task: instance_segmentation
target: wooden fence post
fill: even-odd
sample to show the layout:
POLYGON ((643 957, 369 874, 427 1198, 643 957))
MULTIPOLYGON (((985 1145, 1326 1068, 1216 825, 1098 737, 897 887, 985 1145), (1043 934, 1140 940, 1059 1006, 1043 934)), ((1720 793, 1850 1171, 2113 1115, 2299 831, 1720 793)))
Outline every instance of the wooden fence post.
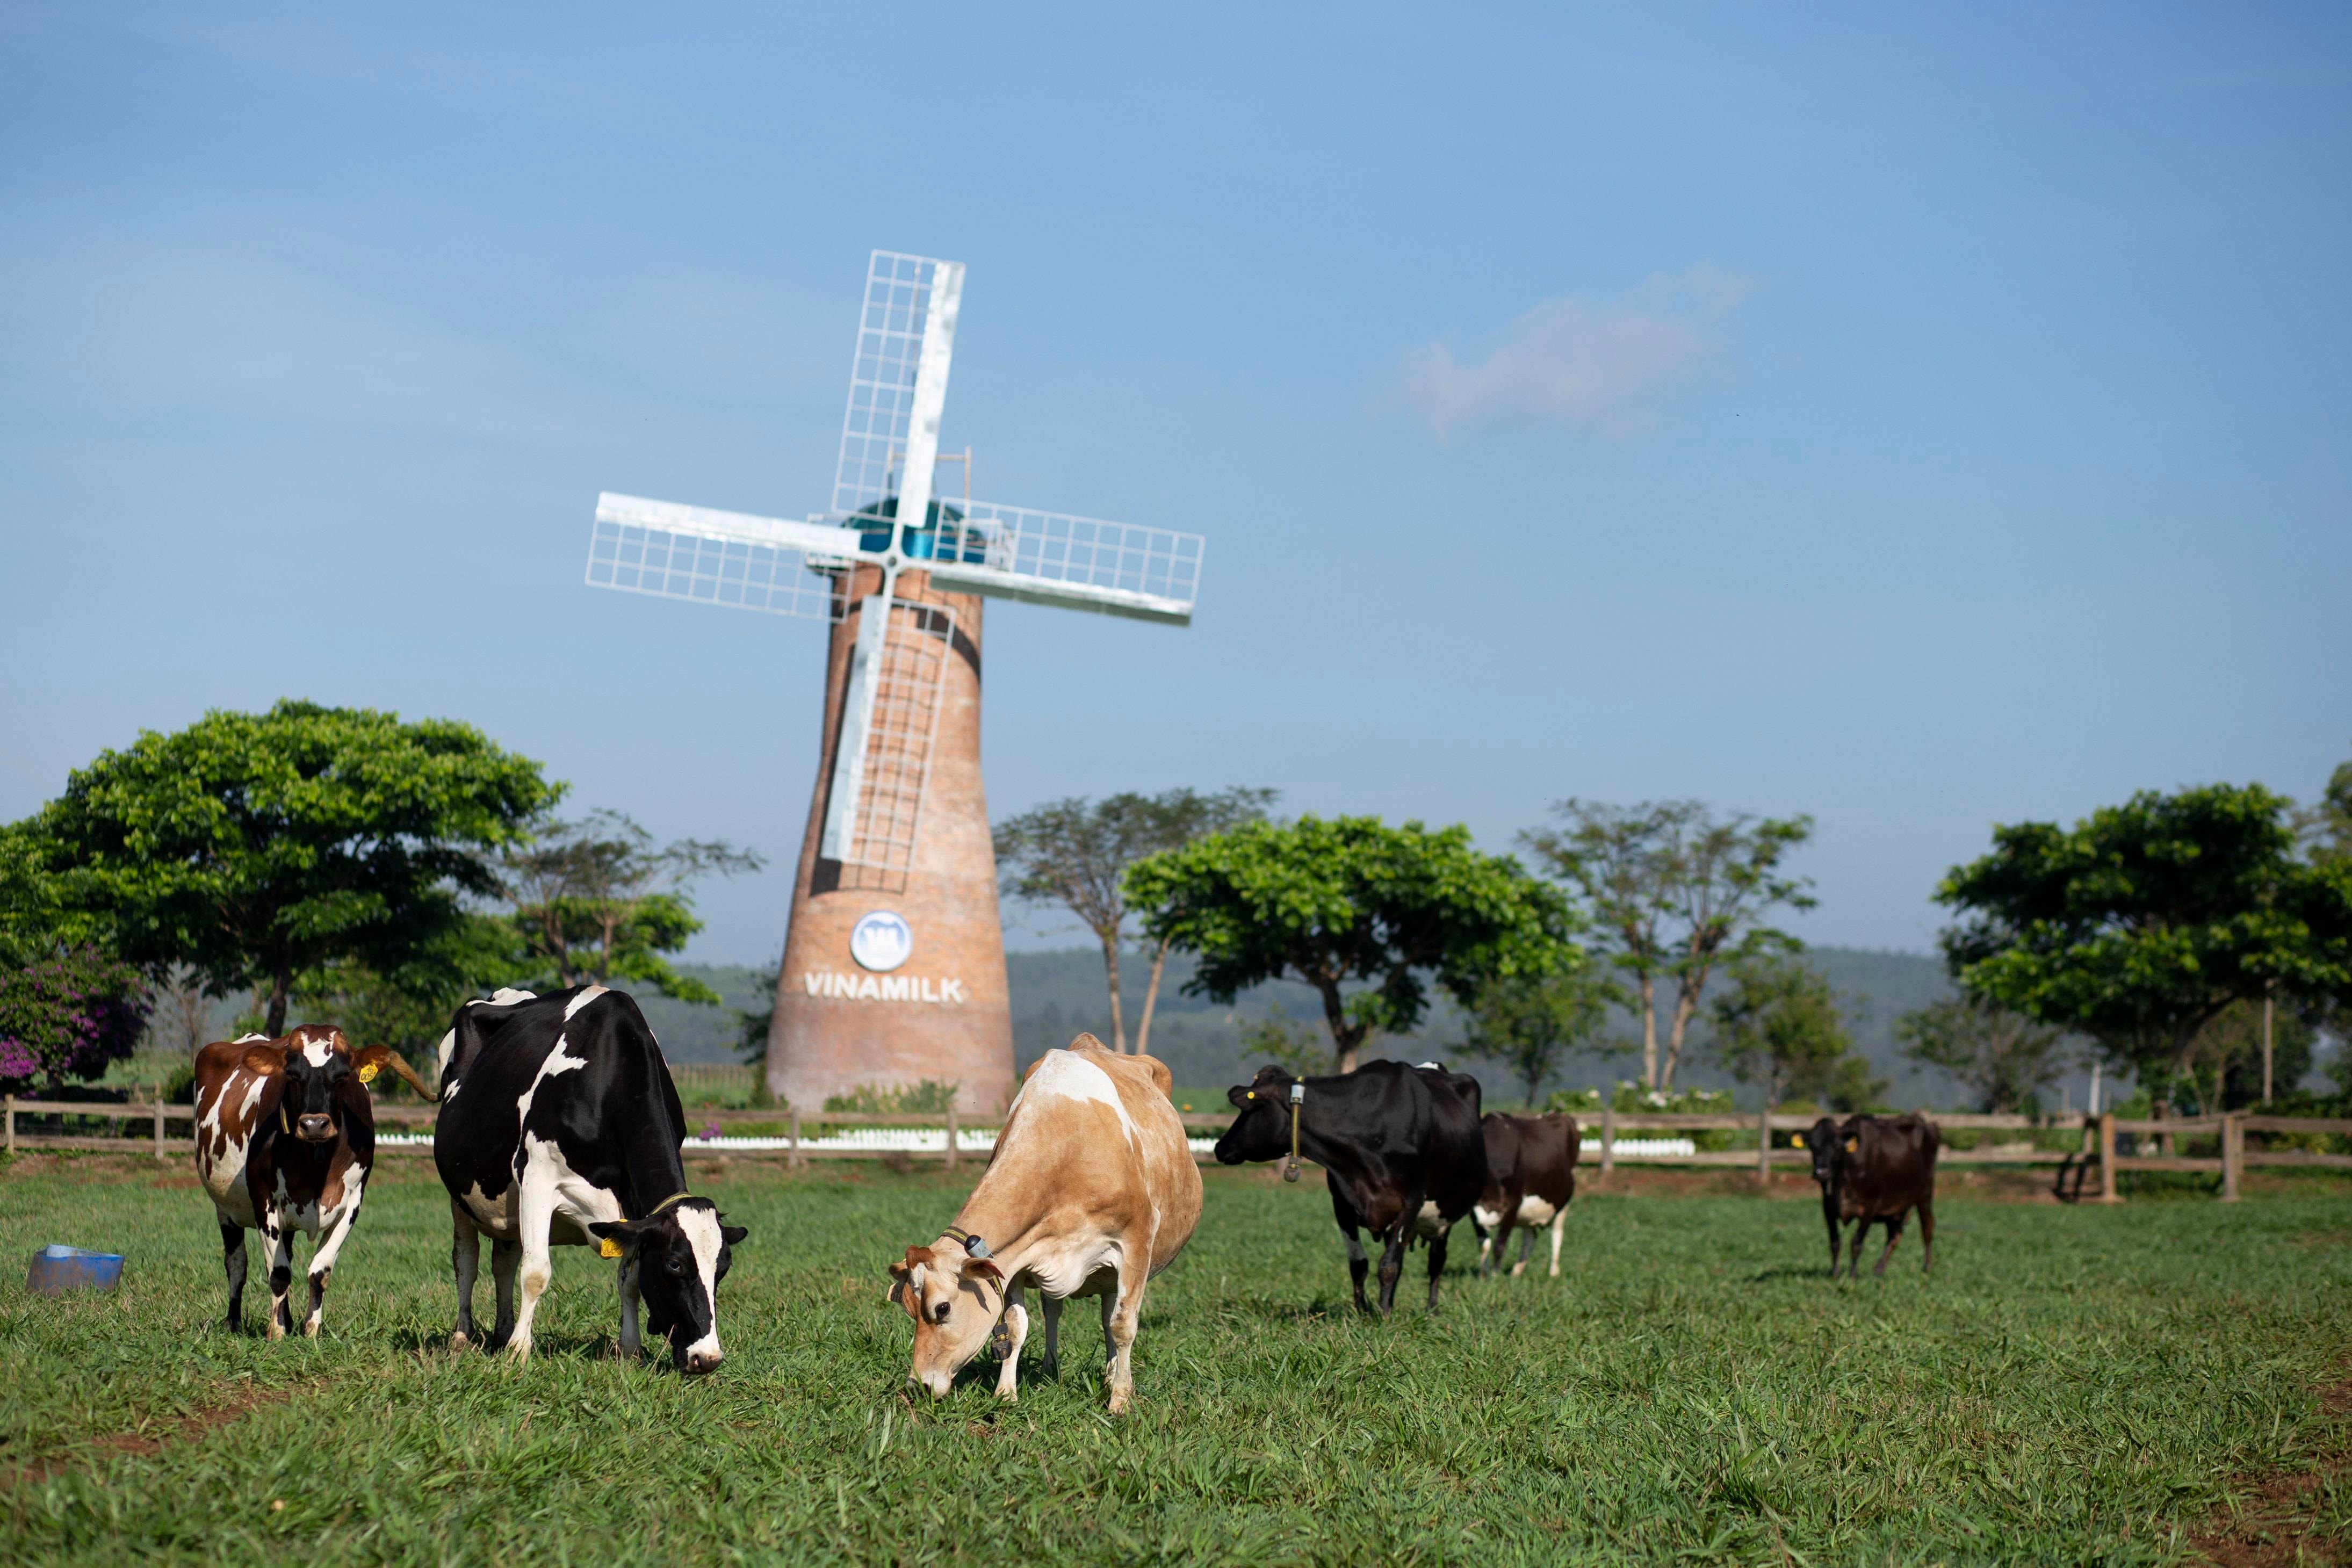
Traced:
POLYGON ((167 1160, 165 1146, 165 1113, 161 1083, 153 1086, 153 1151, 156 1159, 160 1164, 167 1160))
POLYGON ((2111 1204, 2121 1202, 2116 1190, 2116 1137, 2114 1113, 2103 1113, 2098 1119, 2098 1151, 2101 1172, 2101 1191, 2098 1202, 2111 1204))
POLYGON ((789 1111, 789 1133, 790 1145, 788 1158, 788 1168, 805 1168, 805 1158, 801 1150, 801 1116, 797 1108, 789 1111))
POLYGON ((1768 1102, 1759 1113, 1758 1173, 1759 1186, 1769 1188, 1769 1181, 1770 1134, 1771 1104, 1768 1102))
POLYGON ((7 1154, 14 1155, 17 1149, 16 1113, 16 1097, 12 1094, 5 1097, 5 1146, 7 1154))
POLYGON ((2222 1189, 2220 1201, 2233 1202, 2240 1200, 2239 1186, 2243 1166, 2243 1113, 2229 1113, 2221 1117, 2222 1189))
POLYGON ((946 1142, 945 1170, 952 1172, 957 1168, 958 1152, 957 1123, 954 1105, 950 1102, 946 1112, 946 1142))
POLYGON ((1614 1160, 1615 1116, 1612 1102, 1604 1101, 1601 1110, 1601 1174, 1605 1178, 1612 1172, 1614 1160))

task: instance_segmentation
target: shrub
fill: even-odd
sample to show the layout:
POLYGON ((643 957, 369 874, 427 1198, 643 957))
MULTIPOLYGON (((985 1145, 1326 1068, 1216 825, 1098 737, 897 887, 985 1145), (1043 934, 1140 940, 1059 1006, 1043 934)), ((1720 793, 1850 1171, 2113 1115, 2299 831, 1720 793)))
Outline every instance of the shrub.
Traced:
POLYGON ((71 1080, 95 1078, 134 1048, 143 1029, 151 999, 137 970, 89 947, 78 946, 15 968, 0 969, 0 1092, 50 1091, 71 1080))
POLYGON ((865 1114, 942 1114, 952 1105, 961 1084, 956 1082, 924 1080, 911 1086, 887 1088, 871 1083, 860 1085, 846 1093, 827 1097, 824 1108, 826 1112, 865 1114))

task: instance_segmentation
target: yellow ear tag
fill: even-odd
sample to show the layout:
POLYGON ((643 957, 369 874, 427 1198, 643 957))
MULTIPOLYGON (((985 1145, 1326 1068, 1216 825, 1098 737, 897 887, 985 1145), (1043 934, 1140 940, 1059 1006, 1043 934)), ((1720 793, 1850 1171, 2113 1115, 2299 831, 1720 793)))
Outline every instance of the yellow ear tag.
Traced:
POLYGON ((372 1062, 360 1068, 357 1074, 359 1081, 363 1084, 370 1084, 378 1074, 381 1069, 379 1064, 372 1062))
POLYGON ((1255 1100, 1255 1092, 1245 1092, 1245 1098, 1255 1100))
POLYGON ((624 1256, 624 1249, 620 1242, 610 1237, 600 1239, 599 1254, 604 1259, 618 1260, 624 1256))
POLYGON ((1801 1148, 1805 1146, 1805 1141, 1801 1134, 1791 1134, 1790 1138, 1790 1147, 1795 1148, 1801 1148))
POLYGON ((1844 1147, 1847 1152, 1858 1152, 1858 1138, 1850 1138, 1845 1141, 1844 1147))

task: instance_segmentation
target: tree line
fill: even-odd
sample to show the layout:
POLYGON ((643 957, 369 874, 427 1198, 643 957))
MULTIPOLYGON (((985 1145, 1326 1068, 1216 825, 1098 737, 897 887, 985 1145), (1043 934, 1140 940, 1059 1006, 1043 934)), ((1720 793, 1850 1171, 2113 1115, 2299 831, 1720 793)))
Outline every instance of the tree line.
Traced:
MULTIPOLYGON (((1774 917, 1816 906, 1811 883, 1787 864, 1814 831, 1810 817, 1761 818, 1684 800, 1614 805, 1570 798, 1516 841, 1533 864, 1476 850, 1466 830, 1358 818, 1271 820, 1271 789, 1062 800, 1000 824, 995 841, 1008 896, 1069 909, 1103 946, 1115 1038, 1127 1050, 1117 956, 1134 939, 1153 954, 1139 1051, 1167 953, 1181 948, 1196 960, 1186 991, 1231 1006, 1243 991, 1276 978, 1305 983, 1321 998, 1326 1050, 1317 1052, 1278 1018, 1245 1031, 1244 1045, 1289 1067, 1352 1071, 1373 1035, 1411 1033, 1442 991, 1466 1015, 1463 1051, 1509 1070, 1531 1100, 1575 1051, 1637 1054, 1643 1092, 1671 1095, 1705 1009, 1714 1059, 1775 1103, 1796 1097, 1847 1111, 1874 1105, 1885 1090, 1853 1047, 1843 1004, 1774 917), (1631 1012, 1638 1039, 1602 1040, 1612 1007, 1631 1012)), ((2134 1076, 2149 1094, 2197 1110, 2276 1097, 2304 1074, 2318 1035, 2352 1030, 2352 762, 2308 809, 2257 784, 2143 792, 2067 827, 2037 821, 1994 828, 1992 852, 1946 874, 1933 895, 1954 917, 1939 941, 1955 994, 1896 1021, 1906 1055, 1954 1076, 1990 1111, 2026 1109, 2077 1063, 2093 1060, 2134 1076)))
POLYGON ((246 1025, 280 1035, 294 1010, 415 1055, 431 1050, 460 999, 508 985, 536 988, 617 980, 715 1005, 719 998, 668 961, 699 928, 689 892, 696 879, 759 869, 760 855, 715 840, 661 842, 622 813, 560 814, 569 788, 465 724, 287 700, 260 714, 215 711, 175 734, 147 733, 69 775, 64 793, 25 820, 0 827, 0 1083, 13 1090, 94 1075, 157 1021, 199 1044, 216 998, 249 998, 246 1025))

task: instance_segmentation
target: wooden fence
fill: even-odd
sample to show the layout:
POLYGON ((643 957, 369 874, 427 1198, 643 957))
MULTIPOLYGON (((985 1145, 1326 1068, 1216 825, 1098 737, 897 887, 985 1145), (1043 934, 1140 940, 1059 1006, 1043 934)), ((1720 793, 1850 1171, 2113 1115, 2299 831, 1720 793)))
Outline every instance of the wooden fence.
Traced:
MULTIPOLYGON (((2199 1118, 2039 1117, 1961 1113, 1930 1117, 1947 1134, 1954 1131, 2079 1134, 2079 1148, 2048 1150, 2025 1138, 1961 1149, 1945 1145, 1938 1163, 1956 1166, 2015 1165, 2055 1166, 2062 1196, 2070 1178, 2076 1197, 2096 1172, 2095 1202, 2118 1202, 2115 1175, 2128 1170, 2220 1174, 2221 1201, 2237 1201, 2242 1171, 2250 1166, 2352 1168, 2352 1155, 2247 1145, 2246 1134, 2352 1135, 2352 1119, 2273 1116, 2242 1112, 2199 1118), (2219 1155, 2186 1156, 2174 1154, 2179 1139, 2217 1136, 2219 1155), (2120 1134, 2157 1143, 2158 1153, 2117 1154, 2120 1134)), ((949 1171, 983 1152, 959 1147, 959 1134, 997 1130, 999 1120, 947 1113, 802 1113, 792 1110, 694 1109, 688 1113, 692 1129, 758 1128, 778 1142, 772 1150, 711 1145, 689 1135, 686 1153, 725 1158, 780 1157, 797 1168, 815 1158, 940 1158, 949 1171), (908 1151, 875 1147, 824 1147, 817 1142, 828 1129, 862 1127, 945 1133, 942 1149, 908 1151)), ((1753 1166, 1764 1176, 1773 1166, 1808 1166, 1810 1152, 1773 1134, 1800 1134, 1818 1117, 1795 1114, 1621 1113, 1606 1108, 1580 1128, 1600 1142, 1597 1168, 1605 1176, 1619 1166, 1753 1166), (1663 1134, 1726 1131, 1745 1134, 1748 1146, 1681 1153, 1625 1150, 1620 1144, 1663 1134)), ((7 1097, 0 1106, 6 1152, 53 1150, 151 1154, 159 1160, 189 1156, 194 1148, 193 1106, 160 1103, 152 1092, 125 1103, 57 1102, 7 1097), (19 1118, 73 1118, 115 1124, 114 1135, 19 1129, 19 1118)), ((429 1132, 438 1111, 436 1105, 378 1103, 373 1117, 381 1131, 429 1132)), ((1220 1133, 1231 1123, 1227 1113, 1179 1113, 1189 1135, 1220 1133)), ((379 1145, 380 1156, 426 1154, 430 1145, 379 1145)))

